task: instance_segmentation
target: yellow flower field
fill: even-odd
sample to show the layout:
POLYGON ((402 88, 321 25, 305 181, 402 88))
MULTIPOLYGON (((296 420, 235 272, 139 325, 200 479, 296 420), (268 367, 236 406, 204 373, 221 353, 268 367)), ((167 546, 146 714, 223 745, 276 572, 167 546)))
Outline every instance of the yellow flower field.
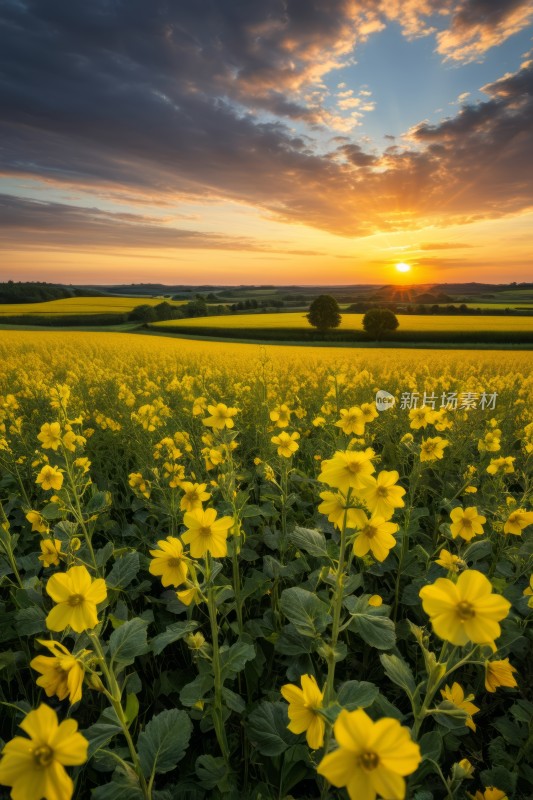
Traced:
MULTIPOLYGON (((130 312, 138 305, 149 305, 154 306, 162 302, 164 298, 146 297, 119 297, 104 296, 100 297, 74 297, 35 303, 0 304, 0 317, 21 315, 42 316, 84 315, 101 314, 124 314, 130 312)), ((167 299, 166 302, 176 306, 183 305, 184 301, 172 301, 167 299)))
MULTIPOLYGON (((533 316, 503 316, 420 315, 399 315, 400 329, 404 331, 467 331, 473 329, 477 331, 533 331, 533 316)), ((279 328, 308 329, 309 325, 304 312, 284 312, 264 314, 240 314, 229 316, 217 316, 150 323, 155 327, 174 327, 178 328, 182 326, 198 328, 208 327, 213 328, 251 329, 255 328, 274 329, 279 328)), ((363 314, 343 314, 339 330, 361 330, 363 314)))
POLYGON ((4 331, 0 345, 0 791, 16 800, 121 800, 335 798, 355 800, 530 799, 533 773, 533 704, 531 665, 533 593, 533 381, 530 352, 319 348, 234 344, 115 333, 4 331))

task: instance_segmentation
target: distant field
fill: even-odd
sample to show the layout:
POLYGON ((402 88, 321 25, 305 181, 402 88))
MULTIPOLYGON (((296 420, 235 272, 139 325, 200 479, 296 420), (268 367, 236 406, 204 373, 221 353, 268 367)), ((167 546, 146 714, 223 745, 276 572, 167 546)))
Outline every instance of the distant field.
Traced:
MULTIPOLYGON (((156 305, 164 301, 161 297, 75 297, 38 303, 12 304, 0 304, 0 317, 5 316, 11 317, 21 315, 44 316, 92 315, 97 314, 124 314, 129 312, 139 305, 156 305)), ((186 301, 174 301, 166 300, 171 304, 177 306, 181 305, 186 301)))
MULTIPOLYGON (((435 331, 502 331, 528 331, 533 332, 533 317, 491 316, 424 315, 398 315, 400 325, 399 330, 406 332, 435 331)), ((188 329, 216 328, 236 330, 265 329, 311 329, 303 312, 279 312, 281 313, 218 316, 151 323, 155 327, 176 328, 184 327, 188 329)), ((343 314, 340 330, 362 330, 363 314, 343 314)))
MULTIPOLYGON (((507 309, 526 310, 533 311, 533 303, 519 303, 511 301, 502 303, 480 302, 472 302, 464 303, 469 309, 496 310, 498 311, 507 309)), ((431 307, 433 305, 437 305, 441 308, 451 305, 457 307, 464 304, 458 301, 453 301, 449 303, 423 304, 427 307, 431 307)), ((353 303, 341 303, 340 306, 341 310, 345 310, 353 303)), ((410 303, 413 308, 418 305, 417 303, 410 303)), ((406 303, 400 304, 405 307, 406 303)), ((364 302, 362 301, 353 301, 356 302, 364 302)))

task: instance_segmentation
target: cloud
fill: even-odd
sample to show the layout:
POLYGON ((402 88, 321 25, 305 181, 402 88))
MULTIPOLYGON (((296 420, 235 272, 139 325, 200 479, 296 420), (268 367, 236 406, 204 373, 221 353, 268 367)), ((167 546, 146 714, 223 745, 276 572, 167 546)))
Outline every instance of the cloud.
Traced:
POLYGON ((533 0, 381 0, 379 7, 381 11, 388 19, 398 21, 408 39, 435 34, 438 53, 448 60, 465 63, 481 59, 488 50, 501 44, 511 36, 526 28, 533 18, 533 0))
POLYGON ((437 51, 448 60, 467 62, 478 60, 490 49, 501 44, 510 37, 526 27, 533 17, 533 3, 529 0, 462 0, 452 11, 450 26, 437 34, 437 51))
MULTIPOLYGON (((4 0, 0 10, 0 138, 0 174, 10 177, 37 177, 48 185, 90 190, 96 198, 123 197, 144 205, 231 201, 253 205, 269 218, 306 225, 349 236, 414 227, 424 223, 440 225, 520 212, 532 206, 531 64, 485 87, 486 102, 466 106, 455 116, 435 126, 424 122, 410 130, 407 146, 392 145, 380 157, 348 138, 336 137, 326 153, 322 135, 357 126, 360 107, 345 117, 328 112, 324 76, 351 59, 355 47, 391 19, 401 19, 407 35, 426 35, 447 21, 451 40, 437 39, 446 59, 479 41, 484 48, 525 22, 531 3, 503 0, 494 12, 494 2, 417 0, 372 2, 368 0, 262 0, 174 3, 163 0, 130 0, 126 3, 43 0, 4 0), (481 36, 479 25, 493 37, 481 36)), ((127 227, 150 247, 161 241, 209 244, 211 235, 177 230, 138 215, 132 220, 50 206, 25 208, 28 218, 40 220, 35 233, 43 242, 45 222, 58 238, 59 223, 74 241, 98 230, 104 242, 120 242, 127 227)), ((20 208, 17 217, 7 216, 16 232, 22 225, 20 208)), ((372 107, 366 87, 359 94, 368 112, 372 107)), ((220 247, 228 247, 228 237, 219 237, 220 247)))
POLYGON ((176 228, 152 217, 126 213, 109 213, 96 208, 87 208, 60 203, 37 201, 0 194, 0 249, 19 249, 21 241, 26 239, 24 249, 28 249, 27 240, 31 239, 31 248, 36 249, 116 249, 125 250, 145 248, 150 249, 203 249, 253 251, 311 256, 322 255, 319 251, 285 248, 245 236, 233 236, 176 228))
POLYGON ((419 245, 418 249, 422 251, 431 251, 440 250, 472 248, 476 246, 474 245, 463 242, 455 242, 451 243, 445 242, 430 242, 426 243, 423 243, 419 245))

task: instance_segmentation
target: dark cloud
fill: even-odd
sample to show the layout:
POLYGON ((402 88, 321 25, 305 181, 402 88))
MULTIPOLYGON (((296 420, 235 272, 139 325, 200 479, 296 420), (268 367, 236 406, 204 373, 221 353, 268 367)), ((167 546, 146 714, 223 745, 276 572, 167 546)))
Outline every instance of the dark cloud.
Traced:
MULTIPOLYGON (((364 0, 191 0, 171 3, 167 0, 69 0, 0 0, 0 175, 38 177, 52 184, 91 189, 95 196, 124 197, 149 204, 225 199, 253 204, 275 219, 306 224, 349 236, 408 227, 423 220, 436 224, 510 213, 531 206, 531 67, 486 87, 489 101, 464 108, 456 117, 437 126, 423 124, 412 130, 412 148, 390 147, 380 159, 346 137, 334 137, 331 152, 324 154, 311 137, 316 126, 326 119, 319 101, 305 102, 302 89, 348 57, 355 44, 404 11, 414 27, 437 9, 434 2, 411 0, 405 3, 364 0), (294 133, 292 120, 310 123, 311 136, 294 133)), ((503 1, 493 13, 494 2, 448 1, 440 9, 448 11, 449 33, 469 32, 475 10, 486 29, 502 31, 523 23, 530 3, 503 1)), ((104 242, 118 224, 140 226, 139 237, 199 241, 189 233, 148 222, 93 217, 89 225, 101 227, 104 242)), ((62 210, 46 215, 49 226, 81 226, 79 212, 62 210)), ((39 217, 34 206, 24 212, 39 217)))
POLYGON ((0 242, 3 249, 17 248, 24 239, 25 248, 50 249, 58 248, 111 249, 116 248, 122 251, 142 248, 203 249, 253 251, 311 256, 322 255, 319 251, 285 248, 245 236, 232 236, 177 228, 166 225, 156 218, 126 213, 109 213, 96 208, 87 208, 59 203, 37 201, 0 194, 0 242))

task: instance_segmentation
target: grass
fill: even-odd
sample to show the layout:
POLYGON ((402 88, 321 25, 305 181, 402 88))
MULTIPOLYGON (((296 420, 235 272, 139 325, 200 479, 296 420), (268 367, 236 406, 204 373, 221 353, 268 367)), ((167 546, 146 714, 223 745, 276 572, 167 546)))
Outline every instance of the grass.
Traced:
MULTIPOLYGON (((461 331, 502 331, 533 332, 533 317, 483 316, 431 315, 398 315, 400 325, 399 330, 403 332, 433 332, 444 331, 448 332, 461 331)), ((310 330, 309 324, 303 312, 283 312, 279 313, 220 316, 152 323, 153 327, 163 327, 167 330, 183 327, 188 330, 201 328, 232 330, 254 329, 258 331, 275 329, 310 330)), ((339 331, 361 331, 363 314, 344 314, 339 331)))

